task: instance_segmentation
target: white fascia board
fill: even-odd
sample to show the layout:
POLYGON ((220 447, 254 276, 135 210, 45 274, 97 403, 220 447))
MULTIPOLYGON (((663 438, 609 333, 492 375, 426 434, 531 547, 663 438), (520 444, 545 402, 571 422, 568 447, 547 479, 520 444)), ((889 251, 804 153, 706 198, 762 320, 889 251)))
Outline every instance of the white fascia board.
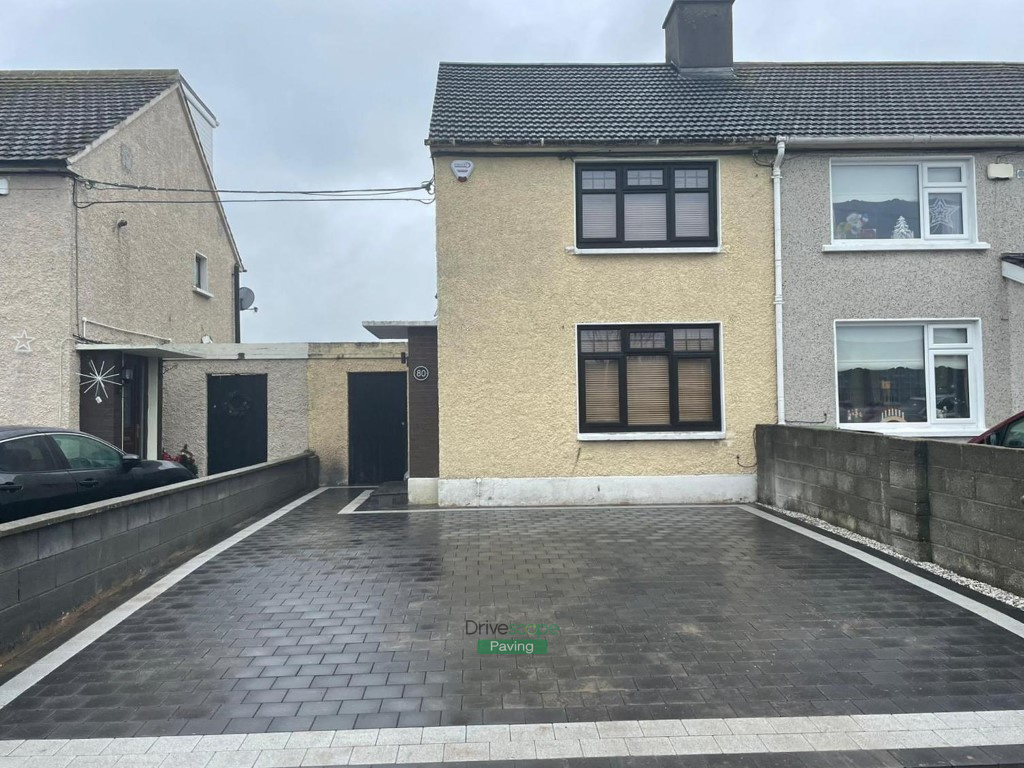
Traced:
POLYGON ((1013 281, 1024 284, 1024 267, 1021 267, 1008 262, 1001 262, 1002 276, 1013 281))

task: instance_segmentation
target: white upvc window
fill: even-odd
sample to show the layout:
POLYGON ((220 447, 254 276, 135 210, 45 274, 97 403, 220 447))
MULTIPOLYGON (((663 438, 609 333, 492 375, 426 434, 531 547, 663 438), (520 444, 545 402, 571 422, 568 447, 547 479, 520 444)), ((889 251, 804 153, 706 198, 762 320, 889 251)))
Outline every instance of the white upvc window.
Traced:
POLYGON ((207 295, 211 295, 209 289, 209 276, 208 261, 207 257, 196 251, 195 255, 193 281, 193 286, 196 291, 207 295))
POLYGON ((831 172, 832 249, 850 249, 954 248, 960 245, 978 245, 974 185, 974 164, 970 158, 938 159, 832 160, 831 172))
POLYGON ((837 321, 835 325, 838 423, 845 428, 919 434, 977 434, 983 423, 983 394, 980 327, 976 320, 893 321, 837 321))

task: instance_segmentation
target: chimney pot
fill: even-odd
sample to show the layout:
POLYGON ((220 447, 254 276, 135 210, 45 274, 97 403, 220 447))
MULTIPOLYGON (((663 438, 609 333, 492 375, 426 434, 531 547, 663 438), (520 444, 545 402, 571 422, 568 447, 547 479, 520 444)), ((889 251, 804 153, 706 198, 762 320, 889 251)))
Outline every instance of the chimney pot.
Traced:
POLYGON ((731 69, 733 65, 733 36, 732 9, 734 0, 674 0, 663 25, 666 37, 666 61, 683 70, 718 69, 731 69))

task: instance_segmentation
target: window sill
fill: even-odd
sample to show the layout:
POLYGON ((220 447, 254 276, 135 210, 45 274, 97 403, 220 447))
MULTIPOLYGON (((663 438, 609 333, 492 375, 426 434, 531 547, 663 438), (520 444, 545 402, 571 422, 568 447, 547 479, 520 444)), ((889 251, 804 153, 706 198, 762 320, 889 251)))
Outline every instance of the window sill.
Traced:
POLYGON ((214 298, 213 294, 207 291, 193 285, 193 292, 200 295, 210 299, 214 298))
POLYGON ((859 432, 872 432, 896 437, 917 438, 937 438, 948 437, 965 438, 974 437, 986 431, 986 427, 974 425, 944 425, 940 423, 932 425, 911 426, 880 423, 858 423, 856 424, 840 424, 838 429, 859 432))
POLYGON ((983 242, 954 241, 901 243, 895 243, 891 241, 872 241, 868 240, 826 244, 822 246, 822 252, 870 252, 887 251, 891 252, 912 251, 946 251, 987 250, 991 249, 991 245, 983 242))
POLYGON ((566 248, 566 251, 574 255, 660 255, 716 254, 722 253, 722 247, 703 247, 645 248, 641 247, 633 248, 582 248, 571 246, 566 248))
POLYGON ((592 441, 596 442, 619 441, 670 441, 693 440, 722 440, 726 438, 726 432, 613 432, 611 433, 578 433, 577 437, 578 441, 585 442, 592 441))

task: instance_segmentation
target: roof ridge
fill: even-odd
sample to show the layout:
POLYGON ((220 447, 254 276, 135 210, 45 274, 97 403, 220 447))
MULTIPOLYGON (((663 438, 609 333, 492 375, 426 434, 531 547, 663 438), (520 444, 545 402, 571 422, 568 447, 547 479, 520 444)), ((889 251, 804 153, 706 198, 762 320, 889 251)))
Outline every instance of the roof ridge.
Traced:
POLYGON ((180 70, 176 69, 116 69, 94 70, 50 70, 28 69, 15 69, 13 70, 0 70, 0 77, 9 78, 31 78, 56 77, 101 78, 130 77, 147 76, 154 77, 181 78, 180 70))
MULTIPOLYGON (((735 68, 770 67, 896 67, 975 66, 1024 67, 1024 61, 945 60, 895 61, 866 61, 847 60, 843 61, 738 61, 733 64, 735 68)), ((438 66, 455 67, 524 68, 594 68, 625 67, 636 68, 643 67, 676 69, 673 65, 666 62, 488 62, 440 61, 438 66)))

